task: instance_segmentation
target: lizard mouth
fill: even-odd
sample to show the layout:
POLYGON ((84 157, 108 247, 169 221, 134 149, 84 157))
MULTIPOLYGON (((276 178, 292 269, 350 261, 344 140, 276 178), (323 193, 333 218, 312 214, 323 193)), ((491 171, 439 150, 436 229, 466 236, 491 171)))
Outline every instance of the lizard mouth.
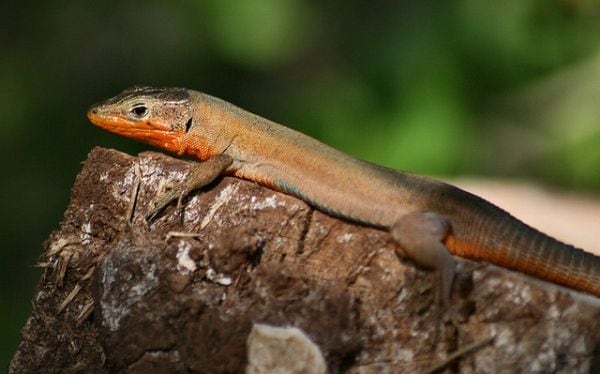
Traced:
POLYGON ((96 107, 92 107, 87 113, 87 116, 90 121, 97 126, 104 128, 110 131, 111 128, 131 128, 136 130, 134 131, 146 130, 150 130, 168 132, 172 132, 172 127, 168 125, 146 120, 135 121, 124 118, 120 116, 103 115, 96 107))
POLYGON ((107 116, 99 114, 95 107, 88 111, 87 116, 90 121, 95 125, 107 131, 132 139, 145 142, 167 150, 177 152, 178 148, 176 144, 177 134, 170 126, 147 121, 132 121, 116 116, 107 116))

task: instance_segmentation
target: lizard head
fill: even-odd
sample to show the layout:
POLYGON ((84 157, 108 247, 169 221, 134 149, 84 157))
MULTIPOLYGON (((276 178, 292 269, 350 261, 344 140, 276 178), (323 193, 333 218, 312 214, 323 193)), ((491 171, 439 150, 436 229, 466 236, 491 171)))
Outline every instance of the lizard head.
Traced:
POLYGON ((130 138, 148 143, 163 149, 181 154, 186 151, 181 145, 180 139, 188 132, 192 124, 192 108, 190 95, 188 90, 181 88, 159 88, 134 86, 114 97, 94 105, 88 110, 87 116, 92 123, 108 131, 130 138))

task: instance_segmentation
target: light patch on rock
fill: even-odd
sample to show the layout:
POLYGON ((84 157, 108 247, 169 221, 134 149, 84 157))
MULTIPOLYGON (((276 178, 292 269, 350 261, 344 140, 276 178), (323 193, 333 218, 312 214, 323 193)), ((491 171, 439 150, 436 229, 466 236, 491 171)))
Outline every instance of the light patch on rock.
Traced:
POLYGON ((273 373, 326 373, 327 369, 323 355, 318 346, 300 329, 293 327, 276 327, 263 324, 254 324, 252 330, 247 339, 247 347, 248 363, 246 369, 246 374, 273 373))
POLYGON ((339 244, 347 243, 348 242, 352 239, 354 235, 351 233, 346 233, 337 237, 336 242, 339 244))
POLYGON ((206 272, 206 276, 208 280, 217 284, 225 286, 228 286, 232 284, 232 279, 228 276, 221 273, 216 272, 213 268, 208 268, 206 272))
POLYGON ((212 220, 218 209, 226 203, 231 200, 238 188, 238 184, 230 184, 223 189, 216 198, 214 202, 209 209, 200 226, 200 230, 204 229, 212 220))
POLYGON ((198 268, 195 262, 189 255, 191 247, 188 243, 180 240, 176 257, 178 261, 177 266, 177 270, 182 273, 189 273, 193 272, 198 268))
MULTIPOLYGON (((156 275, 156 264, 149 264, 146 269, 143 269, 144 277, 138 282, 130 288, 123 290, 114 290, 113 286, 117 279, 118 273, 121 266, 117 261, 107 261, 104 265, 102 282, 103 288, 103 292, 101 304, 101 310, 102 322, 110 331, 114 331, 118 330, 121 320, 130 313, 130 308, 142 299, 143 296, 158 285, 159 281, 156 275), (118 294, 123 296, 117 298, 112 294, 118 294)), ((124 284, 129 284, 129 282, 124 282, 124 284)))
POLYGON ((250 208, 254 210, 261 210, 267 208, 276 208, 279 206, 285 206, 285 202, 278 199, 276 195, 274 194, 268 197, 267 197, 263 200, 257 201, 256 197, 254 195, 251 199, 251 201, 250 208))
MULTIPOLYGON (((92 227, 90 222, 85 222, 81 227, 81 243, 85 245, 90 243, 92 238, 92 227)), ((89 209, 93 209, 93 205, 89 209)))
POLYGON ((137 177, 135 171, 135 164, 132 164, 131 168, 127 172, 122 180, 117 181, 113 186, 112 194, 114 199, 118 201, 125 199, 129 199, 130 194, 125 192, 130 190, 134 184, 137 177))
MULTIPOLYGON (((188 173, 187 171, 169 171, 166 176, 161 175, 154 172, 160 164, 155 160, 150 157, 140 157, 139 164, 140 170, 144 180, 143 184, 144 183, 149 185, 158 186, 161 180, 178 181, 184 180, 187 177, 188 173)), ((135 172, 131 174, 135 176, 135 172)))
POLYGON ((106 171, 101 174, 100 173, 99 180, 101 182, 103 182, 107 180, 108 178, 108 171, 106 171))

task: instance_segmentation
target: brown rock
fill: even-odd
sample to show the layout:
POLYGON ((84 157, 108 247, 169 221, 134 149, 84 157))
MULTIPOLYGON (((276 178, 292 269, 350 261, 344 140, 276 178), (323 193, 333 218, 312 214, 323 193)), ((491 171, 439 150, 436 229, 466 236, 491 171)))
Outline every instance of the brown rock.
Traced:
POLYGON ((432 303, 431 274, 395 256, 394 244, 385 232, 332 218, 309 207, 304 202, 247 181, 226 177, 184 199, 181 211, 170 205, 149 225, 143 219, 162 179, 169 185, 182 179, 193 163, 154 153, 143 153, 137 158, 111 150, 96 148, 91 152, 73 188, 71 201, 61 226, 46 243, 43 262, 49 263, 33 298, 33 312, 22 331, 23 338, 9 368, 9 372, 242 372, 247 364, 246 341, 255 322, 275 327, 298 327, 321 351, 330 372, 411 372, 428 370, 457 350, 495 335, 494 341, 463 354, 448 367, 461 372, 586 372, 600 369, 599 355, 600 301, 503 269, 461 260, 462 270, 453 294, 453 307, 442 320, 432 303), (128 219, 136 178, 136 164, 142 176, 131 223, 128 219))

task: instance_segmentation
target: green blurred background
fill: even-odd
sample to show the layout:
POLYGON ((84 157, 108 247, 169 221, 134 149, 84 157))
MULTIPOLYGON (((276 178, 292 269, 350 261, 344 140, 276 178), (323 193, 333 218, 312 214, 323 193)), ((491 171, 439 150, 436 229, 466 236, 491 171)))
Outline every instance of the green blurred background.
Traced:
POLYGON ((19 339, 19 331, 31 310, 30 299, 40 271, 33 267, 51 230, 57 228, 68 203, 71 184, 91 148, 98 145, 135 153, 148 148, 103 132, 87 123, 85 112, 90 105, 135 84, 181 86, 198 89, 223 98, 242 107, 305 132, 347 152, 387 166, 443 176, 468 175, 526 179, 566 189, 599 193, 600 189, 600 2, 579 0, 494 0, 418 1, 185 0, 165 1, 74 2, 54 0, 42 1, 3 2, 0 11, 3 16, 0 38, 0 136, 3 174, 2 195, 0 274, 0 370, 6 367, 19 339))

